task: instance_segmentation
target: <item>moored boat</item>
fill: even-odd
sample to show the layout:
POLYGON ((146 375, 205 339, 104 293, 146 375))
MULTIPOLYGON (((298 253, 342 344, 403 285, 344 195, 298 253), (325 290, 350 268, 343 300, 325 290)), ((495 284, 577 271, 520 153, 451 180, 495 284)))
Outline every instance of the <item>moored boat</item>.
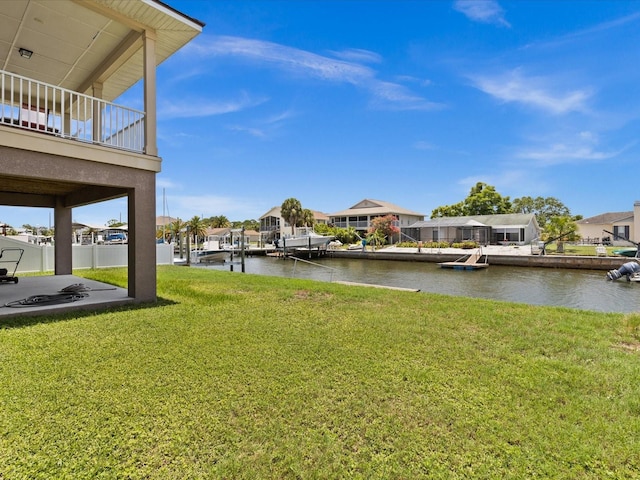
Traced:
POLYGON ((634 258, 636 257, 638 253, 638 249, 636 248, 625 248, 621 249, 616 249, 612 251, 613 254, 628 257, 634 258))
POLYGON ((634 261, 632 261, 623 264, 620 268, 609 271, 606 276, 607 280, 618 280, 624 276, 628 282, 636 282, 640 281, 640 264, 634 261))
POLYGON ((305 227, 299 229, 295 236, 286 236, 280 239, 282 247, 286 249, 304 248, 311 249, 324 248, 326 249, 329 243, 334 240, 335 236, 329 236, 317 234, 310 228, 305 227))
POLYGON ((225 261, 228 256, 230 256, 231 250, 227 249, 221 247, 219 237, 215 235, 207 237, 207 241, 204 242, 202 248, 193 250, 191 252, 191 259, 192 263, 221 263, 225 261))

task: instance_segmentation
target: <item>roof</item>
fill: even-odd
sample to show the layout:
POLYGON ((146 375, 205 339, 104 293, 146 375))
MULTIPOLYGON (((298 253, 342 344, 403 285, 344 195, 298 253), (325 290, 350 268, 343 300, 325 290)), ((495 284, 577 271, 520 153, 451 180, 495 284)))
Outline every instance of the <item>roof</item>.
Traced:
POLYGON ((157 0, 28 0, 15 0, 10 2, 2 2, 0 17, 2 28, 0 35, 0 69, 53 85, 82 93, 92 94, 91 90, 93 83, 103 83, 102 99, 113 101, 143 77, 143 33, 147 31, 156 34, 156 66, 161 63, 185 45, 202 31, 204 24, 180 12, 157 0), (20 56, 19 47, 33 51, 31 58, 27 59, 20 56))
POLYGON ((157 216, 156 219, 156 226, 167 226, 175 222, 176 220, 175 218, 168 216, 157 216))
POLYGON ((331 214, 332 217, 341 216, 368 215, 381 215, 392 214, 416 216, 424 218, 424 214, 409 210, 391 203, 383 201, 370 199, 364 199, 348 209, 331 214))
MULTIPOLYGON (((271 217, 282 218, 281 211, 281 206, 277 206, 272 208, 267 212, 258 218, 261 219, 271 217)), ((312 210, 313 216, 314 214, 314 219, 327 221, 329 220, 329 216, 323 212, 312 210)))
POLYGON ((532 222, 537 223, 534 213, 526 214, 505 214, 485 215, 450 217, 440 217, 425 221, 416 222, 409 228, 440 227, 475 227, 488 226, 494 228, 498 228, 519 227, 528 225, 532 222))
POLYGON ((631 211, 627 211, 623 212, 613 212, 605 213, 591 217, 579 220, 575 223, 579 224, 589 224, 606 225, 615 223, 626 219, 633 218, 635 212, 631 211))

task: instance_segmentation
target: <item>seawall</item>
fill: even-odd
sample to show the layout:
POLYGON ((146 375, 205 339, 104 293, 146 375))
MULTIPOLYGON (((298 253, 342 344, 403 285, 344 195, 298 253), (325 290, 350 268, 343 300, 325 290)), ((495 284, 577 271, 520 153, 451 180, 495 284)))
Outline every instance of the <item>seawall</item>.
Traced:
MULTIPOLYGON (((607 270, 616 269, 632 259, 624 257, 571 256, 553 255, 488 255, 488 265, 496 265, 526 267, 561 268, 595 270, 607 270)), ((385 260, 440 263, 458 260, 463 254, 415 252, 386 252, 382 249, 374 252, 368 251, 328 250, 327 255, 336 258, 345 258, 375 260, 385 260)))

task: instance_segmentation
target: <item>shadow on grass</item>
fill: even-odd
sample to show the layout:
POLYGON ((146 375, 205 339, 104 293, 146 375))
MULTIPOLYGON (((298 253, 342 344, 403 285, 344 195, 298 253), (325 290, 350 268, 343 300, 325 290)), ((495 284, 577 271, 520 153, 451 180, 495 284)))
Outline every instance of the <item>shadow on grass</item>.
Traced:
POLYGON ((29 327, 34 325, 60 322, 93 316, 101 314, 107 314, 127 311, 144 310, 174 305, 179 304, 176 301, 160 297, 158 297, 157 301, 152 303, 135 303, 93 309, 89 306, 85 307, 78 306, 76 310, 55 313, 37 314, 37 312, 4 318, 0 317, 0 329, 8 329, 29 327))

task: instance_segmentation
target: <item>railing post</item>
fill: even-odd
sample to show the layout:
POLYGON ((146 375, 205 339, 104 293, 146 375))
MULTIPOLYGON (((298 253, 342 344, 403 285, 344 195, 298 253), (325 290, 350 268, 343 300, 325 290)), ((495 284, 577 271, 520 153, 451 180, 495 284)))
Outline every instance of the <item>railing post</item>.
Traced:
POLYGON ((100 99, 102 99, 103 93, 103 84, 100 82, 95 82, 92 86, 93 97, 91 117, 92 119, 92 136, 93 142, 99 143, 103 141, 102 134, 102 111, 100 99))

